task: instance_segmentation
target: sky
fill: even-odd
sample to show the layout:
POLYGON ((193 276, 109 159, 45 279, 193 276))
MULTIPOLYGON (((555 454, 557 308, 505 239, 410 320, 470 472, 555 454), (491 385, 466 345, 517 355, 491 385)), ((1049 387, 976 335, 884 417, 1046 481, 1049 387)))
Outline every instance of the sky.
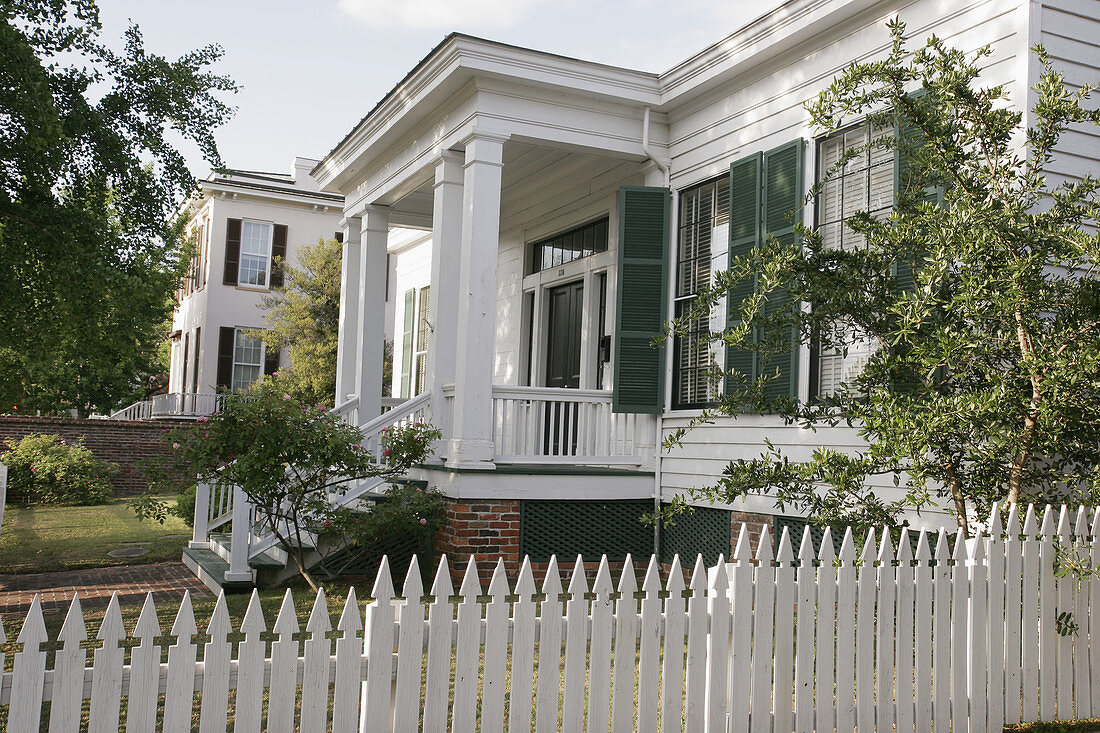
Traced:
MULTIPOLYGON (((225 100, 237 109, 234 118, 216 132, 220 153, 228 168, 289 172, 294 156, 321 158, 451 30, 521 46, 644 71, 662 72, 775 6, 783 0, 359 0, 191 0, 185 4, 160 0, 99 0, 105 42, 115 45, 130 22, 139 25, 149 51, 172 57, 214 42, 224 48, 224 56, 211 70, 231 77, 242 89, 225 100)), ((204 178, 210 167, 195 150, 181 145, 194 175, 204 178)))

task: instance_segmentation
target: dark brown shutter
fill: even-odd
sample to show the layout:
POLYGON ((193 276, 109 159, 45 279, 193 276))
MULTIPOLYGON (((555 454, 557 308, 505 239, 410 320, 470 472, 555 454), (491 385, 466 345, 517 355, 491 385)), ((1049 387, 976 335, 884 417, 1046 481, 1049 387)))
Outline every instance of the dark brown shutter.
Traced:
POLYGON ((283 287, 288 230, 286 225, 276 224, 273 230, 271 266, 271 273, 269 281, 269 288, 283 287))
POLYGON ((235 335, 235 329, 231 327, 220 327, 219 338, 217 377, 217 388, 229 390, 232 384, 233 358, 235 335))
POLYGON ((280 353, 278 349, 269 348, 265 349, 264 373, 267 375, 271 375, 278 371, 279 365, 279 359, 280 353))
POLYGON ((198 390, 200 365, 201 363, 201 327, 196 327, 194 334, 194 362, 192 380, 192 392, 197 394, 198 390))
POLYGON ((223 284, 228 285, 237 285, 240 255, 241 228, 242 223, 240 219, 227 219, 223 284))
POLYGON ((337 242, 342 244, 344 240, 344 237, 343 232, 338 231, 334 233, 334 238, 337 242))

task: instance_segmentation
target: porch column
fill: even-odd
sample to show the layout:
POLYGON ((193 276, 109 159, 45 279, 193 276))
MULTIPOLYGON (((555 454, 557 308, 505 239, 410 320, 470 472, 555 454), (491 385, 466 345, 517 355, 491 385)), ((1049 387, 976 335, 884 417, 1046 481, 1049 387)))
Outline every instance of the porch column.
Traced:
POLYGON ((358 345, 359 282, 359 265, 361 254, 360 233, 362 224, 359 217, 349 217, 339 222, 343 233, 340 301, 338 330, 336 392, 334 405, 340 405, 355 394, 355 385, 358 345))
POLYGON ((358 395, 358 421, 361 425, 381 415, 382 370, 383 366, 386 262, 389 222, 389 208, 380 206, 367 206, 362 217, 359 275, 358 323, 359 339, 357 353, 355 390, 358 395))
POLYGON ((456 467, 492 469, 494 449, 492 435, 492 393, 501 192, 502 154, 504 137, 476 135, 466 143, 463 183, 461 246, 458 276, 458 305, 453 434, 448 465, 456 467))
POLYGON ((459 286, 455 274, 459 271, 462 240, 463 184, 463 159, 462 154, 447 150, 442 152, 435 166, 432 245, 429 312, 430 333, 427 354, 427 383, 431 391, 431 411, 433 423, 443 431, 445 439, 451 437, 451 424, 442 424, 447 414, 441 385, 454 384, 458 328, 459 286))

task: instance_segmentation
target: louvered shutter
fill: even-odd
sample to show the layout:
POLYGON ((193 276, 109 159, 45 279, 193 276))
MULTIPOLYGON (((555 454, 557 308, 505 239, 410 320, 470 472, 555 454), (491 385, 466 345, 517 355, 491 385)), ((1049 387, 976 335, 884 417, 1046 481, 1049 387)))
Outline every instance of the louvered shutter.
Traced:
POLYGON ((194 334, 194 345, 193 349, 194 357, 194 362, 192 378, 192 387, 191 391, 198 394, 199 380, 199 376, 201 361, 201 327, 196 327, 194 334))
POLYGON ((284 274, 287 245, 288 229, 287 225, 276 224, 273 228, 271 255, 271 269, 269 281, 269 287, 273 288, 282 287, 284 283, 284 274))
POLYGON ((663 348, 653 348, 651 340, 661 335, 666 313, 665 306, 667 285, 666 268, 668 248, 669 189, 661 187, 641 187, 625 186, 620 189, 619 222, 618 277, 612 412, 623 413, 660 413, 663 406, 664 369, 663 348))
POLYGON ((240 255, 240 247, 242 223, 241 219, 227 219, 225 250, 223 282, 226 285, 237 285, 240 255))
POLYGON ((415 315, 415 289, 410 289, 405 292, 404 301, 404 308, 402 354, 401 397, 406 399, 412 396, 411 392, 414 356, 413 350, 415 315))
MULTIPOLYGON (((732 163, 730 172, 729 259, 750 254, 760 241, 762 154, 758 153, 732 163)), ((726 347, 726 369, 742 375, 747 379, 754 378, 755 354, 752 350, 726 347)), ((727 295, 727 328, 740 324, 739 305, 754 291, 754 280, 748 279, 737 284, 727 295)))
POLYGON ((276 373, 279 367, 280 350, 269 347, 265 347, 264 370, 264 375, 270 375, 276 373))
POLYGON ((219 331, 219 339, 216 386, 220 389, 229 390, 232 384, 233 356, 235 337, 235 329, 231 327, 221 327, 219 331))

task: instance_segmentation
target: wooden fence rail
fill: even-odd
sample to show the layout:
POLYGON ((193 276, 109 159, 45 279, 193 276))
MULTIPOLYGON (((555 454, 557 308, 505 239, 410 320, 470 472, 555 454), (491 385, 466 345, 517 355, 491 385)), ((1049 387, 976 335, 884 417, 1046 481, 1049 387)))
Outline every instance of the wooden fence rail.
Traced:
MULTIPOLYGON (((740 733, 814 731, 995 732, 1005 723, 1092 717, 1100 713, 1100 644, 1094 644, 1092 618, 1100 618, 1100 582, 1090 571, 1100 565, 1100 511, 1028 508, 1022 519, 1013 508, 1004 524, 995 510, 982 537, 873 532, 861 539, 846 530, 836 552, 830 531, 815 549, 808 531, 799 539, 783 533, 776 552, 765 529, 754 554, 743 526, 732 559, 707 570, 698 558, 691 573, 663 572, 655 557, 643 570, 627 558, 616 584, 605 557, 590 581, 580 557, 564 583, 555 560, 538 585, 528 560, 511 584, 500 561, 486 590, 471 560, 456 595, 446 558, 441 561, 427 595, 415 562, 398 591, 384 561, 364 610, 351 591, 333 634, 324 591, 317 594, 303 635, 289 590, 270 630, 254 594, 235 641, 224 597, 218 600, 201 644, 190 601, 185 597, 165 641, 150 596, 131 635, 126 634, 117 600, 112 598, 90 651, 79 599, 74 598, 58 637, 52 668, 47 669, 46 630, 37 598, 26 617, 0 688, 0 714, 10 731, 77 731, 86 704, 90 731, 180 731, 223 732, 232 716, 233 731, 442 731, 732 731, 740 733)), ((0 669, 5 640, 0 627, 0 669)))

